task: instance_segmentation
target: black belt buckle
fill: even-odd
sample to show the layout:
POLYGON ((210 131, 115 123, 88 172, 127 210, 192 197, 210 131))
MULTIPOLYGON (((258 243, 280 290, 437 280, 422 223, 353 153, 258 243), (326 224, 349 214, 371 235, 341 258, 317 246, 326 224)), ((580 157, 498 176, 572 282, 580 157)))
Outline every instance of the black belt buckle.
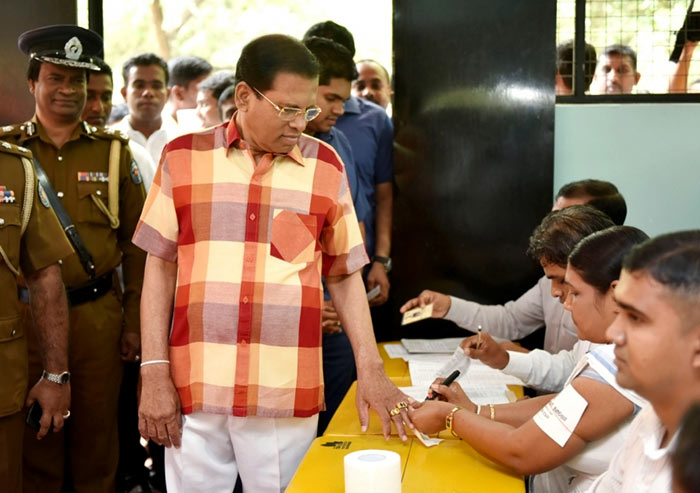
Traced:
MULTIPOLYGON (((113 272, 89 282, 82 286, 75 288, 70 288, 66 289, 67 298, 69 306, 75 306, 96 300, 106 294, 113 287, 113 272)), ((29 289, 20 286, 18 289, 18 295, 19 301, 28 304, 30 303, 29 289)))
POLYGON ((113 277, 112 272, 106 275, 95 279, 82 286, 75 288, 71 288, 66 290, 68 301, 70 306, 76 306, 96 300, 106 294, 113 287, 113 277))

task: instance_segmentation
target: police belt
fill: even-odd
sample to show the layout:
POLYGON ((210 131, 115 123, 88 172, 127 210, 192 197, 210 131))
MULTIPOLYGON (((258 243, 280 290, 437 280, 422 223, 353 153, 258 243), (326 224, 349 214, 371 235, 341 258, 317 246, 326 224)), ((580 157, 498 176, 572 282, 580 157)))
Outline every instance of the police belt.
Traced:
MULTIPOLYGON (((77 306, 89 302, 97 300, 104 295, 114 286, 113 273, 111 272, 103 276, 97 278, 80 287, 66 289, 67 298, 70 306, 77 306)), ((30 301, 29 290, 25 287, 18 287, 18 293, 19 301, 28 304, 30 301)))

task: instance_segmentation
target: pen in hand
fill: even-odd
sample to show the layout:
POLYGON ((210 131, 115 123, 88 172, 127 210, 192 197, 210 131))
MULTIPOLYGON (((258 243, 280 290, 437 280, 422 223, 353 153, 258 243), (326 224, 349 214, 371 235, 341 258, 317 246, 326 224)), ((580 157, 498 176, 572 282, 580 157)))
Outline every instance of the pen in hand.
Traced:
POLYGON ((476 349, 480 349, 481 343, 481 326, 480 324, 477 328, 477 340, 476 349))
MULTIPOLYGON (((455 370, 440 384, 448 386, 458 378, 460 374, 460 370, 455 370)), ((434 391, 430 391, 432 392, 426 397, 426 400, 435 400, 440 394, 434 391)))

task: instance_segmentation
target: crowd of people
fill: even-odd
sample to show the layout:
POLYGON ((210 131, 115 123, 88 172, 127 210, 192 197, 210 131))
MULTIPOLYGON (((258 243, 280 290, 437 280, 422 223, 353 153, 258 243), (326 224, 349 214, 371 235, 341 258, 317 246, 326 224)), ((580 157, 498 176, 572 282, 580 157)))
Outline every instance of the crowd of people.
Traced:
MULTIPOLYGON (((700 388, 700 230, 672 233, 650 239, 639 229, 624 225, 628 207, 613 183, 586 179, 560 188, 551 211, 533 232, 527 254, 542 266, 544 276, 520 298, 504 305, 483 305, 426 289, 400 310, 433 304, 432 315, 469 330, 482 325, 485 334, 463 340, 464 353, 521 380, 541 395, 506 405, 476 406, 458 385, 433 385, 441 400, 416 402, 399 391, 384 372, 376 344, 370 307, 385 305, 390 292, 393 164, 392 82, 387 70, 374 60, 355 60, 354 38, 346 28, 328 20, 311 26, 301 40, 275 33, 251 40, 242 51, 234 70, 216 70, 202 57, 184 56, 167 61, 152 52, 132 56, 121 68, 124 107, 111 107, 115 81, 112 68, 101 59, 102 38, 78 26, 49 26, 22 33, 17 45, 29 58, 27 77, 36 110, 31 120, 0 128, 1 189, 5 199, 0 205, 0 275, 5 279, 0 310, 0 356, 7 375, 0 387, 0 484, 9 491, 229 491, 283 492, 315 436, 320 436, 355 379, 359 420, 366 430, 371 409, 377 413, 387 439, 393 426, 402 441, 413 427, 428 434, 447 429, 499 464, 528 477, 533 491, 697 491, 697 435, 700 388), (527 351, 513 342, 545 326, 544 348, 527 351), (563 432, 552 415, 570 419, 563 432), (143 465, 150 455, 152 472, 143 465)), ((619 44, 604 51, 586 82, 601 92, 630 92, 639 79, 634 52, 619 44)), ((571 88, 572 76, 559 67, 555 79, 557 91, 571 88)))

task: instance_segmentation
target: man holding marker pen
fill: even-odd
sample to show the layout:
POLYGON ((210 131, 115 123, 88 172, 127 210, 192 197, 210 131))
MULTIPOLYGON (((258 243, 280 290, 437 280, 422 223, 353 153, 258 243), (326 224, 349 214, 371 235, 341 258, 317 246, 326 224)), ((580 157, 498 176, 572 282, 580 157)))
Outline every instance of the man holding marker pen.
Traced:
POLYGON ((245 46, 237 65, 235 98, 238 110, 229 123, 175 139, 167 145, 133 241, 148 252, 142 300, 142 389, 139 417, 140 433, 166 446, 166 478, 168 491, 232 491, 239 473, 246 491, 283 492, 315 435, 318 413, 324 405, 321 347, 322 274, 353 348, 358 371, 357 405, 363 429, 368 425, 370 407, 379 414, 387 438, 393 421, 401 438, 406 440, 407 399, 385 375, 374 337, 360 269, 368 262, 352 204, 344 166, 334 151, 321 141, 301 134, 308 122, 317 116, 318 62, 298 40, 282 35, 265 35, 245 46))

